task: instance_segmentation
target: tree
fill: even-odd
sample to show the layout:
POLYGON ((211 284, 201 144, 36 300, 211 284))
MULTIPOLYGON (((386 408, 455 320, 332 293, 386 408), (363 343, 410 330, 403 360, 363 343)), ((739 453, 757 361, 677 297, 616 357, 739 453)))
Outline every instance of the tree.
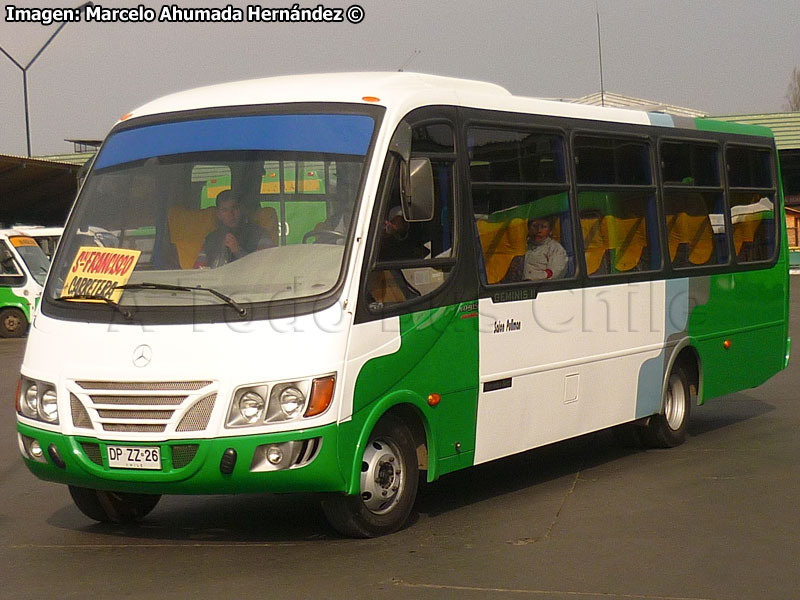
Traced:
POLYGON ((788 86, 786 95, 787 107, 789 111, 800 111, 800 70, 796 67, 795 67, 792 74, 789 86, 788 86))

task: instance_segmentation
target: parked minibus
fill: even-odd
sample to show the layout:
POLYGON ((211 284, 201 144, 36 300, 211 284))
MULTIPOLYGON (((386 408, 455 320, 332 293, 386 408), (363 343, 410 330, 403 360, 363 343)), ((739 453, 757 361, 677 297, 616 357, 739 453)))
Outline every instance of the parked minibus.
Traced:
POLYGON ((16 229, 2 229, 0 233, 0 338, 22 337, 27 331, 34 310, 39 301, 49 266, 49 261, 33 238, 16 229))
POLYGON ((23 226, 21 225, 14 228, 34 239, 44 252, 48 259, 52 258, 63 231, 63 227, 31 226, 23 226))
POLYGON ((28 468, 39 478, 67 485, 78 509, 96 521, 129 522, 146 517, 163 494, 212 494, 318 492, 330 525, 346 535, 369 537, 392 533, 407 523, 419 486, 454 471, 613 426, 647 447, 673 447, 685 442, 692 407, 714 398, 759 385, 787 366, 789 355, 787 246, 776 151, 769 128, 517 97, 494 84, 410 73, 362 73, 278 77, 209 87, 160 98, 122 117, 104 141, 68 220, 29 336, 16 403, 19 449, 28 468))

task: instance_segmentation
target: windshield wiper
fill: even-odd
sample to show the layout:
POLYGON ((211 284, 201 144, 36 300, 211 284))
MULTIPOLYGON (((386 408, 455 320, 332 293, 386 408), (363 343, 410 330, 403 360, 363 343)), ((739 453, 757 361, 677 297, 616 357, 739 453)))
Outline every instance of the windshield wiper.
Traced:
POLYGON ((126 309, 110 299, 103 296, 87 294, 81 294, 77 295, 67 296, 57 298, 54 300, 58 301, 87 300, 100 301, 105 303, 113 308, 123 316, 127 320, 131 320, 133 316, 132 312, 126 309))
POLYGON ((114 289, 131 290, 157 290, 180 291, 188 292, 201 291, 208 292, 221 300, 236 310, 240 316, 245 316, 247 313, 246 309, 230 297, 222 293, 215 289, 199 286, 194 287, 159 283, 144 282, 133 284, 126 284, 118 286, 114 289))

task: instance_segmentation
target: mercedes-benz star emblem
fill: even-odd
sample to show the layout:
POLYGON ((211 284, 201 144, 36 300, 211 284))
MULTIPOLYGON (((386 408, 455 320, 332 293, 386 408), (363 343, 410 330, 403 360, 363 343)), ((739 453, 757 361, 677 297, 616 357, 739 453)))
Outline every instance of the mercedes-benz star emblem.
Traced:
POLYGON ((150 346, 145 344, 142 344, 135 349, 133 353, 133 364, 137 367, 144 367, 148 365, 151 361, 152 357, 152 350, 150 346))

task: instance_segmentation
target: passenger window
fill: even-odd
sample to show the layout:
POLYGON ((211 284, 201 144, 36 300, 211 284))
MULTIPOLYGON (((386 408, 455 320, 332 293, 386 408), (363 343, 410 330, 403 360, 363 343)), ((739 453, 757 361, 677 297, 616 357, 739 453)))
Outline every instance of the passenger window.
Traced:
POLYGON ((645 185, 652 185, 649 148, 648 144, 637 140, 617 139, 589 136, 575 136, 574 149, 577 184, 645 185))
POLYGON ((777 222, 775 211, 775 190, 773 182, 771 152, 766 149, 730 146, 726 150, 726 159, 730 192, 730 217, 733 229, 734 249, 738 263, 745 263, 769 260, 774 256, 776 245, 777 222))
POLYGON ((658 228, 655 188, 652 176, 649 144, 640 140, 577 135, 574 143, 579 207, 586 271, 590 277, 618 274, 653 271, 662 267, 658 228))
POLYGON ((471 189, 473 212, 482 253, 485 282, 489 285, 527 281, 544 281, 571 278, 575 275, 574 244, 569 208, 563 137, 554 133, 503 128, 474 127, 468 130, 471 189))
POLYGON ((367 299, 371 310, 378 311, 386 307, 423 297, 437 290, 446 282, 455 264, 455 249, 456 239, 454 209, 454 157, 436 156, 440 149, 445 149, 448 155, 453 151, 453 134, 450 125, 440 123, 413 128, 412 133, 412 156, 422 154, 431 160, 434 183, 434 215, 432 220, 423 222, 409 222, 405 220, 400 201, 400 180, 399 165, 395 165, 388 179, 388 185, 385 191, 373 267, 367 279, 367 299))
POLYGON ((23 277, 22 273, 19 268, 11 252, 5 242, 0 242, 0 282, 6 285, 12 285, 19 282, 23 277))
POLYGON ((673 268, 680 269, 726 264, 729 260, 727 235, 724 214, 724 198, 719 169, 719 150, 716 145, 690 142, 663 142, 660 149, 661 169, 664 186, 664 207, 670 259, 673 268))
POLYGON ((670 185, 711 186, 720 187, 719 152, 716 146, 693 143, 675 142, 666 142, 661 145, 661 157, 662 175, 664 183, 670 185))

